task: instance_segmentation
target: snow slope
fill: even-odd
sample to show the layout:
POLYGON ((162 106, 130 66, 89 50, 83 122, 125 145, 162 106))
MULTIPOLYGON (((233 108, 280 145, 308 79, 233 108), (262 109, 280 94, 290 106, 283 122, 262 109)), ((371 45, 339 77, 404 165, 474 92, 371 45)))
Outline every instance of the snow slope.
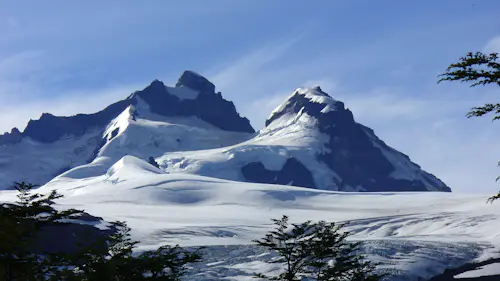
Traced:
POLYGON ((108 168, 125 155, 131 155, 146 159, 151 156, 155 157, 169 151, 195 151, 201 149, 224 147, 250 138, 253 134, 237 132, 224 131, 194 116, 168 117, 152 113, 147 103, 136 96, 136 105, 131 105, 109 123, 106 128, 95 128, 80 136, 67 135, 52 143, 44 143, 27 138, 23 138, 19 143, 7 145, 0 145, 0 189, 7 189, 13 186, 13 181, 24 181, 37 184, 46 183, 58 175, 70 173, 75 177, 82 178, 104 174, 108 168))
MULTIPOLYGON (((485 196, 476 196, 446 193, 402 193, 388 192, 382 193, 334 192, 287 186, 244 183, 186 174, 168 174, 140 159, 132 156, 125 156, 112 165, 104 175, 81 178, 68 173, 56 178, 37 191, 44 192, 56 189, 66 196, 59 201, 59 206, 81 208, 93 215, 100 216, 107 220, 125 220, 133 230, 133 238, 141 241, 141 249, 153 248, 166 243, 178 243, 184 246, 209 245, 207 260, 195 268, 194 275, 188 280, 246 280, 257 269, 275 272, 278 268, 266 266, 263 262, 270 258, 269 254, 249 244, 252 239, 259 238, 271 227, 269 220, 287 214, 296 222, 310 219, 346 222, 351 221, 349 228, 354 234, 353 239, 364 241, 364 250, 370 259, 383 263, 378 269, 390 271, 393 276, 386 280, 415 280, 419 277, 427 278, 439 273, 448 267, 457 266, 477 258, 490 256, 500 245, 500 233, 497 227, 500 222, 500 204, 485 204, 485 196)), ((14 200, 15 194, 11 191, 0 191, 0 197, 4 200, 14 200)))
POLYGON ((102 130, 97 128, 81 136, 75 136, 67 135, 55 142, 51 143, 41 143, 25 137, 21 142, 5 146, 0 145, 0 189, 7 189, 13 187, 13 181, 23 181, 35 184, 43 184, 70 168, 84 164, 91 160, 94 149, 99 143, 101 139, 102 130))
MULTIPOLYGON (((174 88, 166 86, 156 79, 143 90, 132 93, 125 99, 116 102, 95 113, 89 114, 78 114, 71 116, 56 116, 44 112, 38 120, 30 120, 22 133, 15 127, 10 133, 0 134, 0 189, 9 189, 15 181, 24 181, 36 184, 44 184, 54 177, 71 168, 86 164, 95 159, 96 152, 118 134, 127 129, 130 106, 139 108, 142 114, 140 119, 145 121, 136 120, 130 131, 149 135, 137 140, 151 142, 144 139, 148 137, 156 138, 152 143, 158 146, 155 151, 167 148, 161 152, 177 149, 182 151, 188 149, 192 150, 214 148, 235 143, 248 138, 254 131, 247 119, 239 115, 233 103, 224 99, 220 92, 215 92, 215 86, 205 78, 191 71, 184 71, 174 88), (220 131, 241 133, 225 134, 220 131), (177 138, 178 144, 174 145, 177 138)), ((133 144, 124 137, 119 138, 124 145, 115 152, 120 157, 126 154, 140 155, 143 151, 133 151, 145 149, 144 153, 148 153, 147 146, 140 143, 133 144)), ((103 170, 97 167, 104 163, 104 159, 99 159, 99 165, 94 165, 96 170, 103 170)), ((111 159, 108 166, 118 159, 111 159)), ((116 148, 117 144, 111 145, 116 148)))
POLYGON ((224 131, 213 126, 194 116, 184 117, 167 117, 155 114, 150 111, 148 104, 139 99, 136 106, 131 105, 110 123, 104 131, 103 136, 103 142, 92 162, 74 168, 58 176, 62 177, 85 178, 103 175, 111 166, 123 157, 129 155, 144 159, 151 157, 157 157, 168 151, 181 151, 185 150, 192 151, 209 148, 222 147, 247 139, 252 135, 245 133, 224 131))
POLYGON ((373 130, 356 122, 351 111, 340 101, 334 99, 319 88, 297 88, 267 119, 265 128, 256 134, 247 119, 239 115, 233 103, 224 99, 212 83, 202 76, 192 71, 184 71, 174 88, 156 80, 144 89, 133 93, 126 99, 117 102, 94 114, 79 114, 67 117, 58 117, 44 112, 39 120, 31 120, 22 134, 16 130, 0 136, 0 189, 10 187, 13 181, 25 181, 37 184, 43 184, 58 175, 79 178, 101 176, 120 158, 130 155, 143 159, 153 158, 164 171, 171 173, 193 174, 236 181, 298 186, 324 190, 349 191, 452 191, 449 187, 433 175, 424 171, 407 156, 390 147, 377 137, 373 130))
POLYGON ((355 122, 349 110, 344 108, 343 103, 335 100, 317 88, 299 88, 281 105, 272 112, 265 127, 252 139, 232 146, 209 150, 191 151, 170 151, 155 159, 163 169, 172 173, 188 173, 230 180, 266 183, 274 183, 307 187, 325 190, 350 191, 381 191, 385 190, 418 191, 449 191, 448 187, 434 176, 423 171, 405 155, 388 146, 376 136, 372 130, 355 122), (292 171, 285 171, 284 167, 290 158, 296 159, 297 167, 292 171), (266 181, 261 179, 274 172, 275 178, 266 181), (280 172, 289 180, 279 182, 280 172), (256 176, 250 177, 244 173, 245 169, 256 176), (332 127, 339 127, 339 131, 332 131, 332 127), (310 175, 312 181, 304 180, 310 175), (255 163, 263 166, 255 168, 255 163), (357 147, 351 143, 360 143, 357 147))
POLYGON ((307 166, 312 173, 316 184, 322 189, 337 189, 333 180, 336 176, 334 172, 325 165, 316 159, 316 154, 325 150, 324 145, 328 137, 320 133, 315 127, 315 119, 305 114, 276 122, 260 131, 255 137, 247 141, 230 146, 216 149, 195 151, 182 151, 168 152, 156 159, 162 168, 171 173, 186 173, 237 181, 246 181, 241 172, 242 167, 249 163, 256 162, 261 162, 267 170, 281 171, 285 163, 290 157, 294 157, 307 166))

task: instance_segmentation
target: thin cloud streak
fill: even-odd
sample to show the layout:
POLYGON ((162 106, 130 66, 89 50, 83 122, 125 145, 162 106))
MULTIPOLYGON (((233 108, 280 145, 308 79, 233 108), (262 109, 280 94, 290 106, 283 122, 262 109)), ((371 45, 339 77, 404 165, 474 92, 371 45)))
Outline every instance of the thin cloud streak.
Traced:
POLYGON ((132 85, 119 85, 107 88, 95 90, 84 90, 67 92, 55 99, 51 99, 31 100, 11 105, 0 104, 0 110, 2 113, 2 121, 0 124, 0 132, 10 131, 14 126, 22 131, 25 127, 30 119, 38 119, 42 113, 50 113, 59 116, 70 116, 79 113, 93 113, 101 110, 110 104, 126 98, 131 93, 136 90, 144 87, 145 85, 136 84, 132 85))
POLYGON ((500 53, 500 36, 499 36, 492 38, 486 45, 484 48, 484 51, 488 53, 500 53))

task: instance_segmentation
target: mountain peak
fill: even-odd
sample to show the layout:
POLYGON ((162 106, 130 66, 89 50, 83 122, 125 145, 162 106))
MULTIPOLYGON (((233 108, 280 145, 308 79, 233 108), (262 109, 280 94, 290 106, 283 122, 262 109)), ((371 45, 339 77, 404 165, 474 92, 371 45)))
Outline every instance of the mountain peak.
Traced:
POLYGON ((214 93, 215 91, 215 85, 212 83, 207 79, 201 75, 195 72, 190 70, 187 70, 183 72, 183 73, 176 84, 175 87, 187 87, 201 92, 202 93, 214 93))
POLYGON ((334 99, 329 95, 321 90, 320 86, 309 88, 297 88, 288 99, 274 110, 266 121, 266 127, 275 120, 278 119, 287 114, 291 114, 295 115, 301 113, 306 113, 311 116, 319 119, 323 119, 325 115, 343 115, 352 122, 354 122, 351 112, 345 108, 344 103, 334 99))
POLYGON ((17 127, 13 127, 15 128, 12 128, 10 134, 15 135, 21 135, 21 133, 17 127))
POLYGON ((22 138, 22 133, 17 129, 19 128, 15 127, 10 131, 12 132, 8 133, 0 134, 0 145, 11 144, 19 143, 20 142, 22 138))
POLYGON ((324 149, 317 155, 318 159, 335 172, 339 179, 335 184, 341 190, 390 191, 419 191, 423 190, 442 191, 450 191, 449 187, 433 175, 421 170, 420 166, 412 162, 409 157, 390 147, 377 137, 372 129, 356 122, 351 111, 345 107, 344 103, 334 99, 318 87, 296 89, 288 99, 273 111, 266 123, 266 129, 278 135, 278 130, 287 134, 299 127, 301 133, 307 130, 315 131, 327 140, 324 145, 324 149))
POLYGON ((153 88, 159 87, 157 88, 161 87, 165 87, 165 84, 161 81, 157 79, 156 79, 152 81, 148 87, 155 87, 153 88))

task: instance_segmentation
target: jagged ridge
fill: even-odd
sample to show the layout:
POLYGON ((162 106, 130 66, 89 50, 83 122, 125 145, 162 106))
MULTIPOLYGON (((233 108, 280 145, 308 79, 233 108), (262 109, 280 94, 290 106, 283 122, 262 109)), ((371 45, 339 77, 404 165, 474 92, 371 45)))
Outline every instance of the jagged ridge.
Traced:
POLYGON ((317 155, 319 159, 334 171, 339 176, 340 180, 335 180, 340 190, 350 187, 356 189, 371 191, 417 191, 424 190, 451 191, 451 189, 433 175, 421 170, 419 166, 411 161, 408 156, 403 154, 388 146, 374 134, 373 130, 355 121, 352 112, 344 106, 343 102, 335 100, 325 93, 318 87, 312 89, 300 88, 295 91, 288 100, 275 110, 266 122, 266 127, 286 115, 294 116, 304 114, 311 116, 317 120, 316 128, 329 137, 329 141, 326 145, 327 151, 317 155))
POLYGON ((205 78, 191 71, 185 71, 179 79, 175 87, 166 87, 162 82, 155 80, 143 90, 134 93, 124 100, 117 102, 94 114, 79 114, 67 117, 55 116, 49 113, 45 113, 37 120, 30 120, 25 130, 21 133, 15 128, 9 133, 0 135, 0 145, 16 143, 24 137, 29 137, 34 140, 45 143, 51 143, 58 140, 64 135, 81 136, 91 128, 104 127, 114 118, 129 106, 137 104, 138 97, 148 103, 152 112, 165 116, 195 116, 223 130, 241 132, 255 132, 247 118, 240 117, 233 103, 224 99, 220 92, 215 93, 215 86, 205 78), (186 88, 198 93, 196 97, 185 99, 181 96, 175 95, 186 88))
MULTIPOLYGON (((333 99, 319 87, 298 89, 266 119, 266 127, 256 135, 245 134, 244 138, 237 137, 225 140, 223 134, 213 132, 215 126, 222 132, 254 133, 248 119, 240 117, 232 103, 223 99, 220 93, 215 93, 215 86, 205 78, 191 71, 185 71, 174 87, 169 87, 156 80, 143 90, 135 92, 126 99, 113 104, 95 114, 81 114, 69 117, 58 117, 45 113, 38 121, 31 120, 23 134, 16 129, 2 138, 17 141, 24 137, 51 144, 65 135, 76 136, 86 135, 81 140, 73 139, 65 141, 81 143, 66 151, 47 156, 53 158, 62 153, 71 163, 50 171, 52 177, 74 167, 73 171, 65 176, 99 175, 123 156, 131 155, 144 159, 150 159, 165 171, 177 173, 189 173, 231 180, 299 186, 319 189, 349 191, 452 191, 444 183, 431 174, 424 171, 407 156, 386 145, 371 129, 356 122, 351 111, 340 101, 333 99), (177 124, 180 120, 168 121, 172 117, 193 117, 211 128, 192 130, 194 123, 177 124), (93 153, 88 151, 91 146, 93 153), (92 134, 85 133, 93 130, 92 134)), ((4 159, 15 159, 15 155, 5 154, 4 159)), ((56 161, 51 161, 52 169, 56 167, 56 161)), ((48 160, 41 157, 40 162, 48 160)))

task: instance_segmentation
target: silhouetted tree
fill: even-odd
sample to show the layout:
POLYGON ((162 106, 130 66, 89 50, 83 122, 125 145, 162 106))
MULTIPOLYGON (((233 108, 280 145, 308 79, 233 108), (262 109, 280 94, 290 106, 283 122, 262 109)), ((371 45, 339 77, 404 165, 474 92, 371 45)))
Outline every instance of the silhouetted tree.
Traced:
POLYGON ((138 242, 130 239, 130 228, 123 222, 112 222, 110 228, 112 232, 99 238, 92 237, 95 241, 88 243, 74 242, 79 244, 75 251, 63 252, 44 251, 41 245, 46 237, 41 239, 41 235, 47 228, 68 223, 62 222, 67 219, 79 219, 83 211, 73 209, 58 211, 52 207, 55 200, 63 196, 54 191, 46 195, 30 193, 34 185, 23 183, 16 183, 15 187, 18 191, 18 200, 12 204, 0 204, 0 280, 11 281, 39 281, 43 280, 64 281, 99 281, 103 280, 118 281, 155 280, 178 281, 186 272, 188 264, 200 261, 201 257, 200 252, 201 248, 192 251, 186 250, 178 246, 163 246, 156 250, 134 254, 133 250, 138 242))
POLYGON ((64 273, 59 276, 60 280, 83 280, 88 281, 111 280, 121 281, 150 280, 178 281, 186 272, 188 264, 197 262, 201 260, 200 248, 194 251, 189 251, 177 246, 163 246, 153 251, 146 251, 136 255, 133 254, 133 250, 138 242, 134 241, 130 238, 130 228, 123 222, 114 222, 111 227, 117 230, 114 234, 110 235, 108 241, 108 247, 103 252, 102 248, 95 247, 67 259, 66 269, 64 273), (81 279, 74 279, 79 276, 81 279))
MULTIPOLYGON (((459 59, 459 62, 451 64, 446 70, 446 72, 440 75, 441 78, 438 83, 445 81, 451 81, 472 82, 471 87, 482 85, 495 84, 500 86, 500 61, 498 61, 498 53, 485 54, 478 52, 474 53, 470 52, 467 55, 459 59)), ((479 117, 493 112, 494 114, 493 121, 500 119, 500 103, 488 103, 483 106, 473 107, 470 112, 465 115, 469 118, 474 117, 479 117)), ((495 200, 500 198, 500 191, 498 194, 489 198, 487 202, 492 202, 495 200)), ((499 176, 496 181, 500 180, 499 176)), ((498 164, 500 167, 500 162, 498 164)))
POLYGON ((276 253, 277 257, 268 262, 283 264, 283 272, 277 276, 270 277, 260 273, 256 274, 255 277, 271 280, 295 281, 304 280, 339 281, 343 280, 356 281, 373 281, 380 280, 382 275, 373 274, 375 266, 359 254, 359 243, 351 243, 346 240, 350 232, 341 232, 342 224, 329 223, 322 221, 315 223, 308 221, 298 224, 290 224, 288 216, 284 216, 280 219, 272 219, 275 229, 266 234, 264 238, 253 242, 276 253))
POLYGON ((48 227, 60 224, 59 220, 66 219, 76 219, 83 211, 73 209, 58 211, 53 208, 54 200, 63 196, 54 191, 47 195, 43 195, 38 193, 32 194, 31 191, 34 185, 23 182, 14 184, 18 192, 18 200, 13 204, 5 204, 0 205, 0 277, 3 280, 40 280, 54 268, 47 265, 47 258, 50 253, 43 253, 37 242, 40 237, 41 232, 48 227))

